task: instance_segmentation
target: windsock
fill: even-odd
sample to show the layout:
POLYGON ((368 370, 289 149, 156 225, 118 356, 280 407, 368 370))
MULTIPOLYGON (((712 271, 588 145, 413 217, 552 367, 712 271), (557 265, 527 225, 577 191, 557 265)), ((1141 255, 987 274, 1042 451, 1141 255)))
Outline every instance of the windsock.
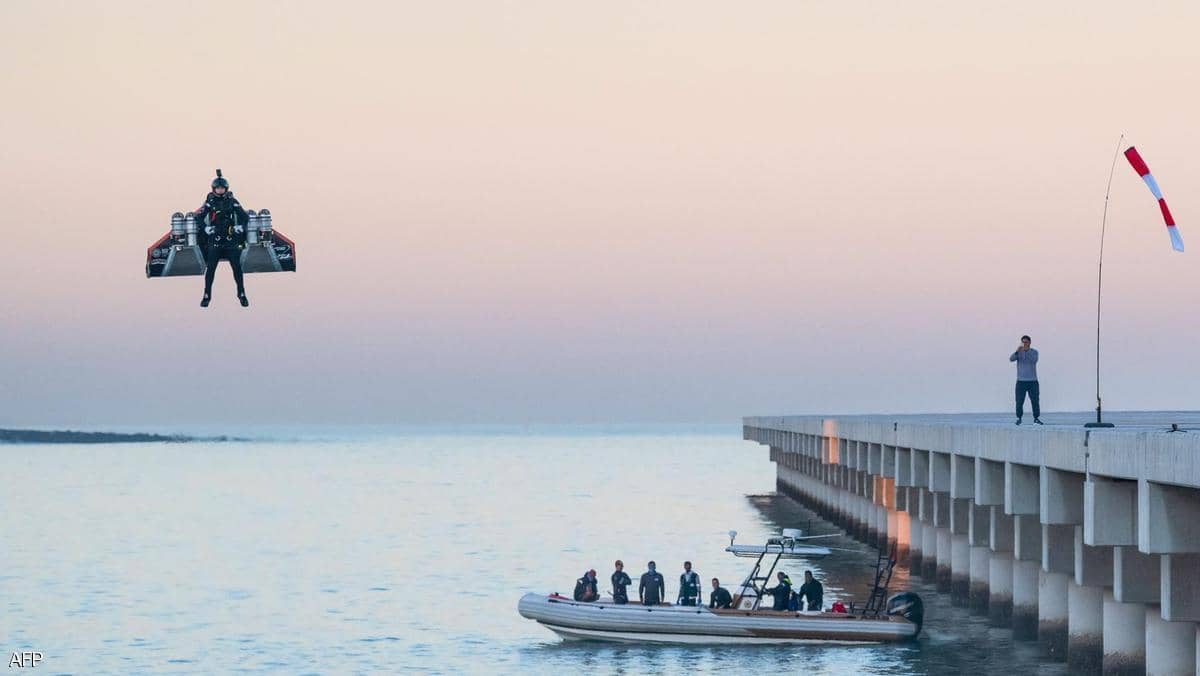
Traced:
POLYGON ((1157 201, 1167 228, 1173 249, 1180 252, 1184 252, 1184 245, 1173 218, 1157 183, 1146 164, 1134 146, 1130 146, 1124 153, 1132 167, 1144 181, 1157 201))

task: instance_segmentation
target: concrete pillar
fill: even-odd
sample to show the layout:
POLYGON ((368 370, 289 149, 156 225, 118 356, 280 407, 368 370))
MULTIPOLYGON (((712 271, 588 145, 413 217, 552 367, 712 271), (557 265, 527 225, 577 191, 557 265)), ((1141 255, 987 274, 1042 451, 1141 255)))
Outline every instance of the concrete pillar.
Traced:
POLYGON ((931 491, 950 493, 950 454, 934 452, 930 452, 928 456, 929 462, 929 487, 931 491))
POLYGON ((889 532, 894 533, 893 537, 896 547, 898 564, 910 568, 912 545, 912 529, 910 515, 905 511, 896 511, 889 514, 889 532))
POLYGON ((1103 603, 1103 673, 1115 675, 1145 674, 1145 607, 1139 603, 1122 603, 1116 600, 1111 592, 1105 592, 1103 603))
POLYGON ((1116 545, 1113 549, 1113 590, 1116 600, 1126 603, 1159 603, 1161 588, 1160 582, 1161 568, 1158 555, 1144 554, 1132 547, 1116 545))
POLYGON ((992 507, 976 505, 972 501, 969 505, 969 518, 968 541, 970 546, 969 605, 973 612, 986 615, 989 601, 989 585, 990 577, 988 561, 990 552, 990 524, 992 507))
POLYGON ((979 505, 997 505, 1002 507, 1004 503, 1004 464, 1000 462, 990 461, 980 457, 976 457, 975 480, 975 502, 979 505))
MULTIPOLYGON (((867 510, 868 502, 861 494, 862 489, 861 484, 857 486, 857 491, 854 502, 855 516, 855 523, 853 531, 854 537, 861 541, 865 541, 869 527, 868 514, 867 510)), ((856 480, 861 482, 861 473, 858 473, 856 480)))
POLYGON ((1012 600, 1012 611, 1011 615, 1014 638, 1030 640, 1038 638, 1039 577, 1040 567, 1039 563, 1032 561, 1014 560, 1013 565, 1012 600))
POLYGON ((1011 515, 1036 515, 1040 508, 1039 467, 1005 462, 1005 513, 1011 515))
POLYGON ((1200 554, 1162 554, 1161 558, 1161 582, 1160 587, 1163 618, 1170 621, 1200 621, 1200 554))
POLYGON ((837 508, 835 522, 843 529, 847 529, 849 521, 848 514, 848 506, 847 508, 849 493, 845 490, 844 473, 838 479, 838 483, 836 492, 837 508))
POLYGON ((938 591, 948 594, 951 590, 951 508, 948 493, 931 491, 930 495, 932 507, 933 524, 936 530, 936 579, 938 591))
POLYGON ((1196 672, 1196 659, 1195 624, 1188 622, 1171 622, 1162 619, 1160 607, 1148 604, 1145 608, 1145 651, 1146 675, 1151 676, 1194 676, 1196 672))
POLYGON ((1084 475, 1041 466, 1039 470, 1039 511, 1042 523, 1061 525, 1082 525, 1084 509, 1084 475))
POLYGON ((1103 658, 1103 611, 1104 589, 1100 587, 1078 585, 1072 580, 1068 586, 1068 630, 1067 661, 1073 672, 1094 673, 1101 670, 1103 658))
MULTIPOLYGON (((952 497, 949 501, 950 511, 949 515, 951 538, 951 599, 953 604, 959 606, 967 606, 969 598, 970 572, 970 533, 971 501, 967 499, 957 499, 952 497)), ((973 479, 971 485, 973 490, 973 479)))
POLYGON ((990 521, 989 546, 993 552, 1013 552, 1015 543, 1014 538, 1014 521, 1017 517, 1004 514, 1002 505, 990 507, 990 521))
POLYGON ((888 551, 891 534, 889 530, 890 521, 889 516, 889 510, 884 506, 880 504, 875 504, 875 519, 876 525, 875 538, 872 544, 885 551, 888 551))
POLYGON ((922 564, 920 574, 922 578, 929 582, 935 581, 938 563, 937 537, 938 529, 930 522, 924 522, 922 526, 922 564))
POLYGON ((882 475, 882 445, 875 443, 867 443, 868 455, 868 461, 867 470, 873 475, 882 475))
POLYGON ((911 449, 909 456, 910 458, 910 479, 913 486, 921 488, 929 489, 929 451, 917 449, 911 449))
POLYGON ((1139 550, 1146 553, 1200 553, 1200 490, 1178 486, 1155 483, 1140 478, 1138 485, 1137 533, 1139 550))
MULTIPOLYGON (((912 574, 920 574, 923 562, 923 549, 924 545, 923 540, 923 529, 925 525, 916 515, 909 513, 909 524, 910 542, 908 566, 912 574)), ((915 492, 918 489, 908 489, 915 492)))
POLYGON ((968 605, 970 584, 970 549, 967 535, 953 534, 951 538, 951 598, 953 605, 964 606, 968 605))
POLYGON ((895 513, 885 506, 881 505, 877 505, 877 519, 879 524, 878 529, 877 546, 886 552, 890 552, 891 545, 895 539, 895 530, 896 526, 895 517, 895 513))
POLYGON ((1075 548, 1074 560, 1075 580, 1077 584, 1101 587, 1110 587, 1113 583, 1113 548, 1109 546, 1090 546, 1084 543, 1084 527, 1075 525, 1075 548))
POLYGON ((1042 546, 1042 528, 1036 515, 1014 515, 1013 519, 1014 559, 1037 562, 1040 566, 1043 557, 1042 546))
POLYGON ((989 589, 988 614, 991 626, 1008 627, 1012 624, 1013 593, 1013 560, 1011 554, 1006 552, 992 552, 989 557, 988 564, 989 578, 988 585, 989 589))
POLYGON ((989 591, 990 577, 990 550, 986 547, 970 547, 969 552, 970 563, 969 596, 969 606, 972 611, 987 616, 990 597, 989 591))
POLYGON ((895 476, 898 486, 911 487, 915 485, 912 480, 911 463, 911 449, 904 447, 895 447, 895 476))
POLYGON ((1042 566, 1044 571, 1062 573, 1074 576, 1075 568, 1075 527, 1071 525, 1054 525, 1042 523, 1042 566))
POLYGON ((1038 581, 1038 640, 1047 656, 1055 660, 1065 660, 1068 635, 1068 607, 1067 590, 1070 577, 1064 573, 1047 572, 1041 569, 1038 581))
POLYGON ((1107 480, 1100 477, 1092 477, 1084 486, 1084 543, 1089 546, 1116 545, 1137 545, 1137 481, 1127 481, 1107 480))
POLYGON ((973 456, 965 456, 954 454, 950 456, 950 493, 952 498, 959 499, 975 499, 975 471, 976 461, 973 456))
POLYGON ((876 546, 882 528, 880 522, 881 511, 876 501, 877 491, 876 478, 872 475, 866 475, 864 479, 867 487, 866 494, 866 508, 868 527, 865 542, 872 546, 876 546))
POLYGON ((950 528, 936 528, 936 575, 937 591, 944 593, 951 592, 951 537, 950 528))

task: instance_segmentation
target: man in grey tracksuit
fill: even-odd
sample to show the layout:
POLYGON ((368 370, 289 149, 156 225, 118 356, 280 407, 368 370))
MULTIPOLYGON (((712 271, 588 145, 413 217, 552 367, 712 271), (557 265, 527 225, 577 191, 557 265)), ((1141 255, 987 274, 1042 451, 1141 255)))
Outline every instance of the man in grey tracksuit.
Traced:
POLYGON ((1020 425, 1022 421, 1025 396, 1029 396, 1035 424, 1043 424, 1040 418, 1040 395, 1036 367, 1038 360, 1038 350, 1031 348, 1031 337, 1026 335, 1021 337, 1021 345, 1010 357, 1010 362, 1016 362, 1017 368, 1017 379, 1015 388, 1016 418, 1015 425, 1020 425))

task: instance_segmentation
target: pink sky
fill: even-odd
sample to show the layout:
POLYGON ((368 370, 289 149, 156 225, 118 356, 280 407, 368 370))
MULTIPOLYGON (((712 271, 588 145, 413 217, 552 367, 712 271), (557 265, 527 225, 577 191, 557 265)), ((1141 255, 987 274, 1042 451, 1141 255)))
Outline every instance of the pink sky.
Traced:
POLYGON ((731 421, 747 413, 1007 410, 1014 376, 1006 357, 1025 332, 1042 351, 1043 406, 1077 411, 1092 407, 1095 255, 1105 182, 1118 134, 1126 132, 1154 170, 1192 252, 1173 254, 1149 193, 1126 164, 1118 164, 1110 212, 1106 285, 1107 408, 1196 408, 1200 224, 1200 94, 1195 83, 1197 3, 813 3, 555 3, 511 3, 0 3, 2 240, 0 272, 0 424, 171 424, 177 421, 731 421), (144 279, 144 249, 167 229, 170 212, 198 207, 217 165, 247 208, 271 207, 277 227, 297 241, 299 273, 248 276, 249 311, 237 307, 227 267, 219 271, 213 308, 199 309, 200 279, 144 279))

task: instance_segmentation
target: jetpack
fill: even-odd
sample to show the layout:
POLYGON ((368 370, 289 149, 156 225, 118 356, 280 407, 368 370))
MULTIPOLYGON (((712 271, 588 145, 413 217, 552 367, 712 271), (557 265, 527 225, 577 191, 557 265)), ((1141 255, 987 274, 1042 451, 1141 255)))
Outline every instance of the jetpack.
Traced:
MULTIPOLYGON (((171 216, 170 230, 149 247, 146 254, 146 274, 148 278, 176 276, 202 275, 206 272, 205 253, 207 238, 193 214, 177 212, 171 216)), ((245 229, 245 240, 240 252, 242 272, 296 272, 296 254, 294 241, 274 229, 270 211, 265 208, 259 211, 247 210, 248 220, 245 229)))

